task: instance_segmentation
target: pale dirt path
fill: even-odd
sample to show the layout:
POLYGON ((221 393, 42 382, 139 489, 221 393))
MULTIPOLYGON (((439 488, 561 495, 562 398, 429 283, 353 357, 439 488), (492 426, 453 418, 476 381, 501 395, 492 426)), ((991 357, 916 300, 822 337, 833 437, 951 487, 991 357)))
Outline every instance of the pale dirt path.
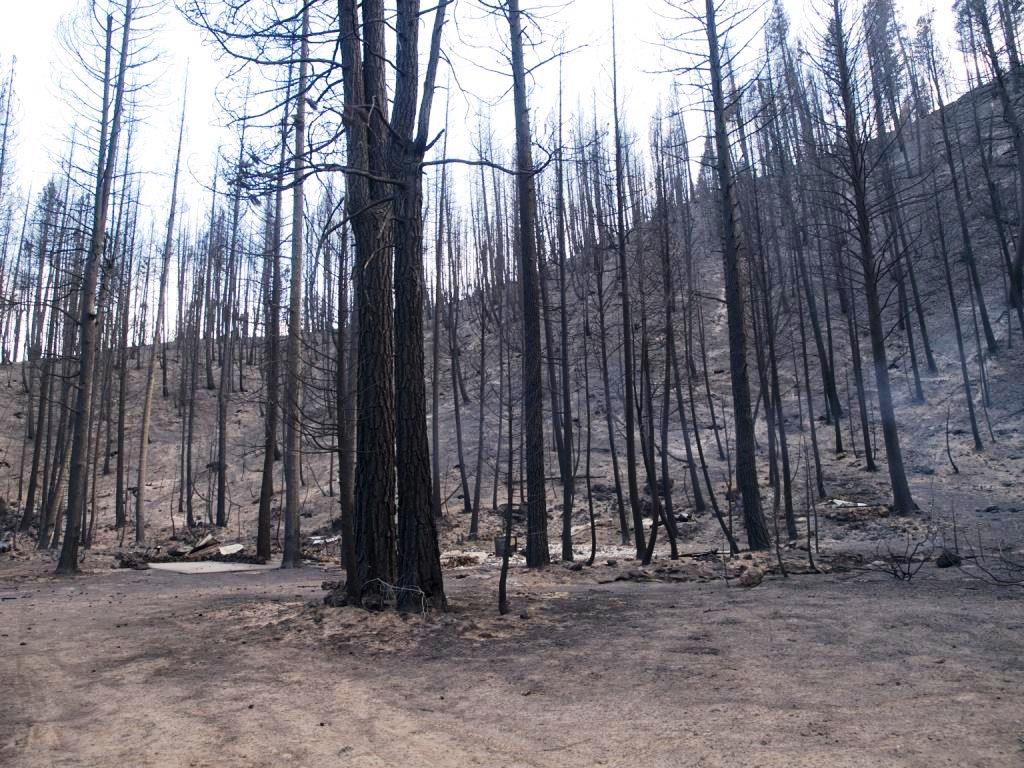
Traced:
POLYGON ((321 613, 302 606, 320 595, 318 570, 188 577, 152 571, 107 573, 74 581, 0 581, 0 593, 20 597, 0 602, 0 764, 20 768, 51 766, 561 766, 850 766, 1024 766, 1024 659, 1020 656, 1024 617, 1023 597, 929 569, 907 586, 880 575, 774 578, 755 589, 726 588, 722 583, 559 585, 518 598, 514 615, 494 617, 490 582, 448 579, 456 610, 442 623, 350 611, 321 613), (517 615, 528 604, 529 619, 517 615))

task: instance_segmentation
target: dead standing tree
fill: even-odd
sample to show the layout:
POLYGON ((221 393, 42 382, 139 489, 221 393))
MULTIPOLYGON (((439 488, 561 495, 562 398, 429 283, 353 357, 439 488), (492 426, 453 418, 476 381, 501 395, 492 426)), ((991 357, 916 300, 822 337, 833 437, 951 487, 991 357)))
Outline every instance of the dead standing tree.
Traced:
POLYGON ((822 69, 836 121, 833 127, 841 168, 848 186, 845 195, 851 204, 850 218, 854 224, 857 253, 867 307, 868 322, 881 420, 895 509, 898 514, 909 514, 916 509, 906 476, 892 395, 882 316, 882 302, 879 294, 880 280, 887 269, 874 248, 868 178, 872 168, 861 118, 862 109, 858 65, 858 51, 851 48, 850 23, 842 0, 831 0, 829 7, 828 29, 823 42, 825 53, 822 69))
POLYGON ((388 162, 391 175, 400 180, 393 205, 394 218, 396 421, 396 457, 403 470, 398 477, 398 579, 400 608, 415 607, 414 594, 421 591, 436 608, 446 607, 433 503, 429 445, 427 440, 424 344, 424 292, 422 212, 422 166, 428 143, 428 135, 443 29, 448 0, 440 0, 435 11, 422 93, 417 113, 419 47, 418 40, 419 2, 398 2, 396 80, 388 162))
POLYGON ((355 562, 347 565, 346 591, 349 601, 380 600, 381 590, 398 581, 401 607, 412 607, 411 595, 422 592, 436 606, 444 606, 440 559, 433 517, 429 448, 427 440, 422 311, 423 297, 421 200, 423 159, 428 146, 429 121, 447 1, 437 6, 422 98, 417 115, 419 1, 399 0, 396 21, 397 49, 394 93, 390 120, 386 84, 386 24, 383 3, 374 0, 358 3, 341 0, 339 14, 347 147, 347 210, 355 243, 355 307, 359 337, 357 360, 358 411, 356 445, 357 464, 353 529, 355 562), (404 469, 398 487, 398 558, 396 570, 395 501, 396 447, 404 469))
POLYGON ((520 269, 523 303, 523 391, 527 486, 527 566, 542 567, 550 560, 548 546, 544 457, 542 363, 539 278, 536 241, 537 202, 534 164, 532 154, 532 138, 526 84, 523 42, 523 17, 518 0, 511 0, 502 6, 509 25, 516 136, 516 175, 519 222, 520 269))
MULTIPOLYGON (((233 349, 231 342, 239 322, 240 286, 245 286, 236 254, 238 208, 245 190, 273 194, 273 207, 264 231, 266 258, 271 263, 265 271, 266 356, 267 408, 264 432, 264 461, 257 526, 259 557, 269 557, 273 464, 277 457, 277 415, 281 415, 284 468, 284 498, 282 506, 284 529, 282 567, 291 568, 300 565, 300 489, 303 484, 302 469, 304 378, 310 377, 304 356, 304 332, 317 333, 312 294, 304 297, 305 264, 305 203, 307 178, 321 172, 338 170, 336 165, 322 160, 321 154, 329 154, 342 131, 317 116, 317 103, 327 97, 336 63, 321 53, 337 39, 336 17, 323 0, 303 0, 292 5, 242 0, 188 0, 184 9, 190 20, 210 34, 220 48, 238 64, 240 72, 252 69, 272 85, 253 96, 247 85, 240 122, 270 129, 276 139, 275 156, 262 170, 249 160, 258 158, 253 147, 239 146, 246 154, 244 166, 240 154, 226 284, 221 291, 224 307, 219 412, 224 415, 232 386, 231 365, 237 356, 241 389, 245 348, 233 349), (285 190, 291 193, 291 267, 288 291, 287 335, 284 344, 285 365, 282 372, 280 356, 280 262, 283 239, 285 190), (260 120, 280 110, 282 117, 278 125, 260 126, 260 120), (289 118, 293 128, 289 147, 289 118)), ((224 523, 222 487, 226 446, 221 440, 218 465, 218 524, 224 523)), ((207 385, 212 389, 212 323, 207 320, 207 385)), ((207 306, 212 300, 214 271, 208 257, 205 286, 207 306)))
POLYGON ((88 447, 91 423, 99 322, 97 291, 101 262, 105 248, 107 221, 125 107, 126 81, 131 53, 134 0, 126 0, 122 6, 114 8, 106 15, 104 65, 101 84, 102 98, 100 121, 100 138, 90 240, 84 270, 80 301, 77 388, 72 424, 72 437, 65 535, 57 568, 58 574, 71 575, 78 572, 78 553, 87 496, 88 466, 88 447), (115 9, 120 23, 120 46, 114 47, 115 9))
MULTIPOLYGON (((673 0, 669 4, 701 29, 706 40, 707 55, 702 63, 687 70, 693 72, 703 68, 709 82, 710 102, 706 107, 710 112, 714 150, 714 168, 720 212, 719 222, 724 270, 725 300, 727 312, 736 460, 736 479, 741 498, 748 543, 751 549, 767 549, 770 543, 769 534, 762 510, 756 468, 756 447, 749 378, 746 310, 743 269, 746 263, 741 211, 734 183, 731 139, 728 120, 735 105, 725 95, 724 75, 733 69, 732 52, 727 44, 730 32, 750 15, 746 12, 735 12, 725 15, 723 5, 712 0, 705 0, 702 10, 697 3, 680 3, 673 0)), ((683 42, 686 36, 673 39, 683 42)))
POLYGON ((292 233, 285 376, 284 429, 285 492, 284 517, 285 533, 281 568, 292 568, 301 566, 299 487, 301 483, 300 472, 302 428, 301 397, 302 391, 302 295, 304 232, 304 185, 306 153, 306 98, 309 68, 309 4, 303 2, 301 14, 298 84, 295 99, 292 205, 292 233))
POLYGON ((185 131, 185 99, 183 99, 173 177, 172 189, 163 249, 157 309, 151 352, 147 368, 144 389, 142 419, 139 449, 139 461, 137 469, 135 529, 135 544, 142 544, 145 540, 145 493, 147 478, 149 433, 151 424, 153 391, 155 383, 155 369, 158 346, 161 342, 164 331, 164 309, 167 291, 168 273, 173 251, 175 222, 176 218, 182 145, 185 131))
POLYGON ((613 5, 612 31, 613 53, 613 107, 615 174, 616 248, 620 281, 623 346, 623 361, 625 384, 624 411, 626 451, 627 486, 634 529, 634 541, 637 559, 642 558, 646 550, 637 476, 636 441, 636 383, 632 317, 627 256, 627 238, 625 214, 625 187, 624 150, 619 108, 617 62, 617 48, 613 5))

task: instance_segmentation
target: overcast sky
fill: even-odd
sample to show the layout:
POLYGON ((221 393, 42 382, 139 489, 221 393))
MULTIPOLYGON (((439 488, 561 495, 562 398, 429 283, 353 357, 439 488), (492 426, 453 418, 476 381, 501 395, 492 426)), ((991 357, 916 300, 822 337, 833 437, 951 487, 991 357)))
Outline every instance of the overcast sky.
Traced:
MULTIPOLYGON (((142 132, 134 154, 137 167, 145 173, 169 175, 173 161, 173 146, 185 68, 190 70, 186 164, 193 181, 207 183, 217 146, 231 140, 215 95, 227 68, 200 32, 183 20, 171 2, 167 2, 157 41, 161 56, 150 72, 156 85, 139 98, 146 108, 142 132)), ((88 0, 0 0, 4 8, 0 34, 0 55, 6 63, 12 55, 17 57, 18 180, 36 191, 53 171, 65 145, 70 119, 68 103, 60 91, 69 87, 65 71, 71 60, 58 43, 57 30, 60 20, 84 6, 88 0)), ((453 85, 451 107, 453 154, 468 153, 467 138, 474 131, 481 112, 490 110, 495 137, 508 147, 513 140, 508 77, 488 71, 504 67, 500 53, 508 26, 484 19, 481 5, 473 0, 457 0, 447 32, 447 45, 462 91, 453 85)), ((548 53, 558 47, 553 34, 561 30, 566 48, 575 50, 564 62, 565 111, 568 116, 580 103, 589 115, 592 103, 603 116, 611 111, 611 0, 522 0, 523 7, 551 17, 543 26, 549 37, 543 47, 548 53)), ((663 33, 673 33, 679 25, 667 20, 664 0, 617 0, 621 104, 631 129, 646 141, 650 114, 672 94, 672 77, 658 71, 681 61, 667 57, 658 45, 663 33)), ((535 130, 553 112, 557 92, 558 65, 553 62, 536 73, 533 98, 535 130)), ((815 2, 787 1, 794 31, 805 35, 816 22, 815 2)), ((905 24, 910 30, 923 8, 910 0, 899 0, 905 24)), ((939 7, 937 25, 943 38, 950 39, 951 15, 947 7, 939 7)), ((444 95, 439 93, 434 114, 435 133, 443 123, 444 95)), ((699 129, 704 119, 695 109, 689 123, 699 129)), ((159 205, 154 195, 146 195, 145 203, 159 205)), ((449 75, 442 70, 438 83, 444 85, 449 75)), ((166 188, 163 184, 153 183, 154 191, 166 188)))

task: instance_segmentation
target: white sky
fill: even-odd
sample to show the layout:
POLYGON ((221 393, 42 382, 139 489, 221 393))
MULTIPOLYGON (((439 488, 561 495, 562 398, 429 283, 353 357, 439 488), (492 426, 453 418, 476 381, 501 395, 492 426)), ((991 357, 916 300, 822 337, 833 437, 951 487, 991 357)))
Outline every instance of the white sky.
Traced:
MULTIPOLYGON (((15 154, 21 185, 37 191, 54 170, 65 145, 70 111, 61 95, 62 69, 69 63, 57 40, 56 30, 60 19, 84 5, 88 0, 0 0, 0 55, 5 70, 12 55, 17 57, 18 136, 15 154)), ((181 91, 186 63, 190 73, 188 128, 185 167, 191 177, 185 183, 208 182, 214 154, 220 144, 232 142, 214 94, 226 68, 215 60, 215 51, 169 2, 162 15, 163 28, 157 40, 162 56, 155 69, 157 86, 141 97, 148 112, 133 158, 139 171, 167 176, 171 169, 181 91)), ((471 154, 465 138, 475 132, 482 98, 495 103, 491 120, 496 139, 509 147, 512 137, 510 79, 482 70, 506 68, 496 52, 507 37, 507 26, 494 20, 483 20, 481 6, 473 0, 458 0, 448 14, 457 21, 447 27, 448 50, 467 94, 452 93, 450 155, 471 154)), ((545 26, 547 52, 557 48, 552 31, 564 30, 565 48, 586 46, 570 55, 564 66, 566 117, 580 104, 588 115, 593 102, 601 115, 611 110, 610 0, 521 0, 525 9, 553 16, 545 26)), ((667 25, 663 0, 617 0, 621 105, 631 129, 646 141, 649 119, 659 101, 670 97, 671 77, 655 72, 666 65, 657 43, 667 25)), ((554 108, 558 81, 558 65, 552 62, 536 73, 533 100, 535 134, 554 108)), ((787 0, 793 31, 800 33, 817 20, 813 1, 787 0)), ((905 24, 910 31, 922 8, 911 0, 899 0, 905 24)), ((944 39, 951 35, 951 12, 940 7, 937 28, 944 39)), ((444 93, 439 93, 435 103, 433 135, 443 124, 444 93)), ((153 191, 143 197, 150 206, 161 205, 153 191)), ((694 134, 703 124, 703 117, 694 112, 694 134)), ((151 190, 167 190, 157 175, 151 190)), ((438 83, 444 85, 448 74, 442 69, 438 83)))
MULTIPOLYGON (((16 142, 14 152, 17 174, 23 190, 32 189, 34 196, 55 170, 67 147, 72 108, 61 89, 73 87, 74 79, 66 75, 70 58, 59 41, 57 29, 62 19, 85 7, 87 0, 0 0, 4 22, 0 27, 0 49, 5 75, 11 56, 16 57, 16 142)), ((185 67, 190 71, 189 115, 191 143, 184 155, 185 168, 205 177, 217 144, 219 112, 215 105, 213 84, 220 79, 222 69, 214 61, 197 31, 189 27, 172 7, 160 14, 161 30, 156 40, 161 56, 149 73, 158 84, 141 98, 145 111, 133 154, 141 172, 169 176, 173 168, 174 145, 185 67)), ((151 206, 159 201, 145 199, 151 206)))

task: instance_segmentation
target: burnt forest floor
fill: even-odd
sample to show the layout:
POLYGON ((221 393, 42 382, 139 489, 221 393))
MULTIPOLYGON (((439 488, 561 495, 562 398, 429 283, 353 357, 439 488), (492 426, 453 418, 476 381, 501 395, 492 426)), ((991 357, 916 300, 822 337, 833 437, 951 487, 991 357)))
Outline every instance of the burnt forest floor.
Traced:
POLYGON ((0 765, 22 768, 50 766, 678 766, 1019 766, 1024 764, 1024 589, 993 586, 966 557, 963 568, 940 569, 929 559, 908 583, 885 572, 895 557, 822 550, 812 572, 803 551, 791 548, 783 556, 791 576, 783 577, 768 556, 658 558, 649 568, 603 550, 594 565, 574 572, 559 564, 537 573, 514 566, 510 583, 512 612, 501 618, 495 609, 497 562, 492 556, 475 565, 446 561, 450 612, 423 616, 323 606, 322 582, 339 578, 336 568, 311 564, 299 570, 190 575, 98 567, 74 580, 55 578, 46 559, 7 561, 0 570, 0 765), (759 586, 744 589, 742 575, 757 570, 765 575, 759 586))

